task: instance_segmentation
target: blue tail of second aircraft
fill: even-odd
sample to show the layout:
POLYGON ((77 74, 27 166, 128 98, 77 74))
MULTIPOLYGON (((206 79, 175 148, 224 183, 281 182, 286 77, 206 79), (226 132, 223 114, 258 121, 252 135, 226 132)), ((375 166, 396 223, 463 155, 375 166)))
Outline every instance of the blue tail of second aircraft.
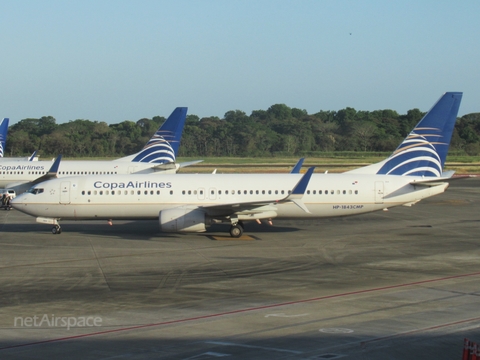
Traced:
POLYGON ((9 123, 9 118, 3 118, 2 122, 0 124, 0 157, 3 157, 6 144, 6 141, 9 123))
POLYGON ((379 163, 362 168, 349 171, 349 173, 379 174, 409 176, 441 177, 454 128, 462 96, 462 92, 446 92, 422 119, 392 154, 389 158, 379 163))
POLYGON ((442 173, 456 120, 462 96, 461 92, 446 92, 438 101, 426 115, 421 120, 389 158, 378 172, 378 174, 404 175, 421 176, 431 176, 440 177, 442 173))
POLYGON ((152 137, 139 153, 119 159, 123 161, 142 162, 163 164, 164 163, 174 163, 177 155, 181 137, 186 119, 187 107, 177 107, 152 137))

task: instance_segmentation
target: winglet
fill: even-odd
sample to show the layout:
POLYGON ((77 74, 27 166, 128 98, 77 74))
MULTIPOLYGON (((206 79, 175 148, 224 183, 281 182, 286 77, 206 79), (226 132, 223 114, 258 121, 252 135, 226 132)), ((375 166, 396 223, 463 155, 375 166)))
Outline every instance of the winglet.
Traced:
POLYGON ((42 176, 36 179, 30 183, 30 186, 40 183, 44 181, 50 180, 54 178, 57 178, 57 175, 62 155, 59 155, 55 160, 48 172, 42 176))
POLYGON ((290 194, 285 198, 278 202, 293 202, 303 210, 308 213, 310 212, 301 199, 305 192, 315 168, 316 167, 310 167, 295 186, 290 194))
POLYGON ((300 170, 303 164, 304 160, 304 158, 300 158, 299 160, 290 172, 290 173, 295 174, 293 173, 297 174, 300 173, 300 170))
POLYGON ((35 150, 32 155, 28 158, 28 161, 34 161, 34 159, 38 151, 39 150, 35 150))
POLYGON ((62 156, 63 155, 58 155, 58 157, 57 157, 49 170, 47 175, 51 177, 56 177, 60 163, 62 156))
POLYGON ((289 198, 293 196, 298 197, 298 196, 302 197, 303 196, 305 192, 311 177, 315 169, 315 167, 310 167, 293 189, 291 193, 287 198, 289 198))

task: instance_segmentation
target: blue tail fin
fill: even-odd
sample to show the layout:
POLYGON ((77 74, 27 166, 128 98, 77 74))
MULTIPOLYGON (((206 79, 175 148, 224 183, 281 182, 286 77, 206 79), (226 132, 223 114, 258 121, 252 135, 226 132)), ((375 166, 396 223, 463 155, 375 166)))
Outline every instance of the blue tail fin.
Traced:
POLYGON ((4 155, 4 150, 6 145, 6 141, 9 123, 9 118, 3 118, 2 122, 0 124, 0 157, 3 157, 4 155))
POLYGON ((441 177, 459 108, 462 97, 462 92, 446 92, 422 119, 394 152, 383 164, 377 174, 441 177))
POLYGON ((187 107, 177 107, 140 152, 133 157, 132 162, 165 163, 175 162, 186 118, 187 111, 187 107))

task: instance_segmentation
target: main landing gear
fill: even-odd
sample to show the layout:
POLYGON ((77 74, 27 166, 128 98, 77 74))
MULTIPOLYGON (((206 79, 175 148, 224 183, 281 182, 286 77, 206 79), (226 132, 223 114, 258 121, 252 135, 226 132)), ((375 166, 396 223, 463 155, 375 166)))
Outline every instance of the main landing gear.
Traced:
POLYGON ((60 224, 59 226, 58 224, 54 226, 51 231, 53 232, 51 233, 55 235, 57 234, 61 234, 62 230, 60 226, 60 224))
POLYGON ((230 233, 231 237, 237 238, 241 237, 244 231, 243 223, 240 221, 236 222, 238 223, 232 223, 232 225, 230 229, 230 233))

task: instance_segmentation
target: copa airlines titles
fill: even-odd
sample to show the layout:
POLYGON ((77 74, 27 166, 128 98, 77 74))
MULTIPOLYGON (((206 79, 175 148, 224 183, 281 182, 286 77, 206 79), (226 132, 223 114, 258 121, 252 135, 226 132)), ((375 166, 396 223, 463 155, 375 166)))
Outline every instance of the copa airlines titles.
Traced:
POLYGON ((109 190, 118 189, 150 189, 171 188, 172 186, 171 182, 162 182, 144 181, 138 182, 140 181, 118 182, 107 182, 97 181, 92 185, 98 189, 111 189, 109 190))
POLYGON ((34 171, 45 171, 45 166, 41 165, 1 165, 0 163, 0 171, 25 171, 29 170, 34 171))

